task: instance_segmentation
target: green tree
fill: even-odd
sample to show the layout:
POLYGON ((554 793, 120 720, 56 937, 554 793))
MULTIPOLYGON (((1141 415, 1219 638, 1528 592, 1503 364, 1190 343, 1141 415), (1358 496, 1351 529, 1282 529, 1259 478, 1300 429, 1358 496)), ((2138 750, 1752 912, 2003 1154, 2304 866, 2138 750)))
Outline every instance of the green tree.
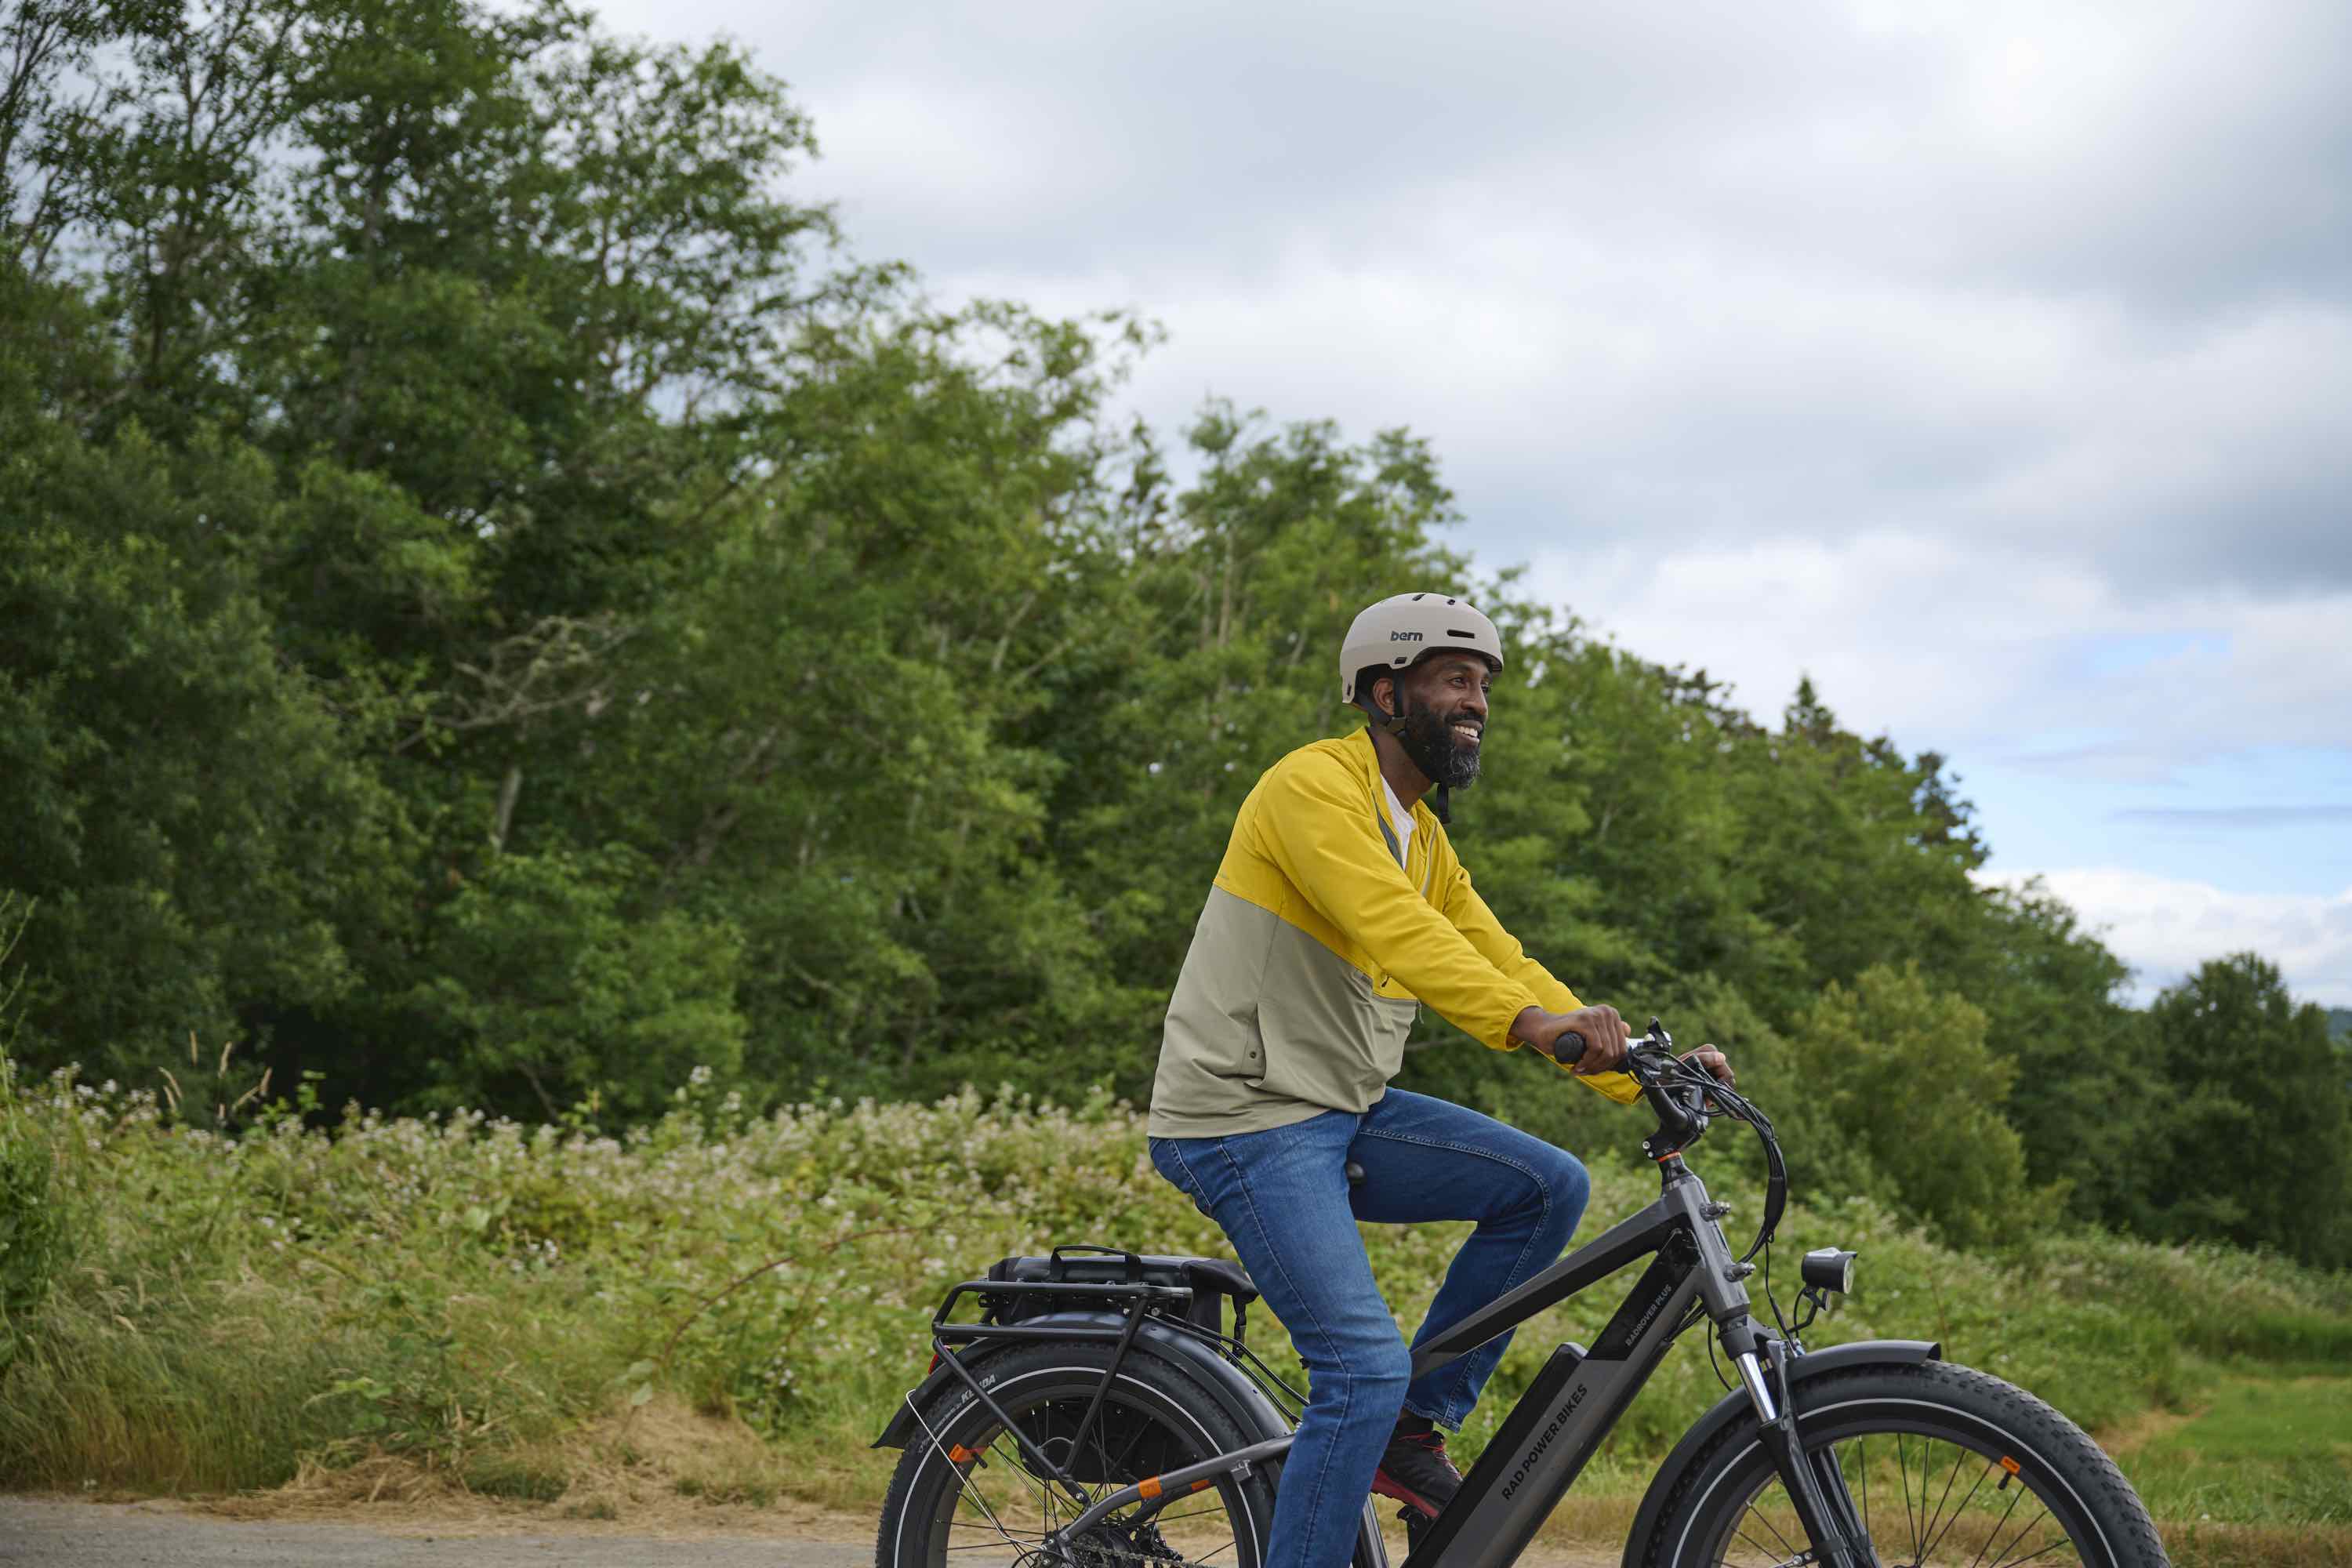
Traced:
POLYGON ((1789 1036, 1793 1101, 1774 1114, 1800 1154, 1790 1171, 1808 1191, 1829 1196, 1843 1189, 1879 1196, 1965 1247, 1997 1242, 2049 1217, 2048 1199, 2027 1185, 2021 1142, 2003 1116, 2015 1070, 1987 1045, 1983 1010, 1932 988, 1916 966, 1873 965, 1850 985, 1832 982, 1802 1016, 1789 1036))
POLYGON ((731 1082, 741 1069, 745 1025, 734 1005, 742 945, 731 928, 671 910, 629 918, 628 894, 650 874, 641 858, 617 846, 599 854, 501 855, 436 912, 434 922, 435 973, 406 997, 406 1005, 453 1048, 436 1067, 428 1100, 446 1105, 515 1102, 517 1079, 549 1119, 593 1097, 604 1112, 630 1121, 656 1115, 698 1068, 731 1082))
POLYGON ((22 388, 0 469, 0 515, 11 520, 10 548, 0 558, 0 773, 7 777, 12 829, 0 843, 0 888, 40 900, 41 917, 25 934, 26 1053, 38 1062, 78 1057, 92 1067, 142 1079, 193 1031, 213 1040, 239 1029, 247 1008, 325 1006, 349 992, 356 977, 344 931, 391 923, 389 868, 404 837, 401 813, 354 754, 336 710, 309 679, 279 660, 251 573, 232 538, 269 529, 279 500, 258 455, 226 445, 173 457, 131 427, 100 446, 22 409, 22 388))
POLYGON ((2168 1154, 2133 1191, 2138 1227, 2158 1235, 2219 1237, 2243 1245, 2263 1245, 2322 1268, 2352 1264, 2352 1094, 2342 1058, 2329 1045, 2326 1014, 2316 1005, 2294 1003, 2274 965, 2248 952, 2209 962, 2179 984, 2162 992, 2148 1010, 2140 1052, 2142 1069, 2159 1079, 2167 1100, 2158 1133, 2168 1154))
POLYGON ((1092 333, 987 308, 951 318, 916 317, 827 343, 822 371, 782 396, 772 419, 774 473, 723 497, 711 514, 719 542, 651 616, 628 658, 635 696, 586 721, 595 761, 566 763, 551 815, 595 821, 657 859, 663 900, 737 924, 747 943, 745 1012, 753 1021, 749 1059, 760 1079, 793 1093, 814 1085, 913 1092, 1000 1070, 1041 1087, 1061 1069, 1058 1047, 1099 1034, 1100 957, 1054 868, 1043 801, 1057 763, 1017 733, 1037 710, 1036 681, 1055 660, 1102 637, 1085 594, 1097 457, 1092 420, 1105 374, 1092 333))
POLYGON ((1939 979, 1987 1013, 1987 1044, 2017 1070, 2005 1114, 2022 1140, 2029 1183, 2062 1188, 2071 1214, 2105 1225, 2127 1225, 2135 1219, 2134 1198, 2164 1156, 2161 1110, 2168 1092, 2143 1059, 2144 1018, 2120 1000, 2129 971, 2096 937, 2084 930, 2076 914, 2037 883, 2020 889, 1991 889, 1980 892, 1977 919, 1938 956, 1939 979))

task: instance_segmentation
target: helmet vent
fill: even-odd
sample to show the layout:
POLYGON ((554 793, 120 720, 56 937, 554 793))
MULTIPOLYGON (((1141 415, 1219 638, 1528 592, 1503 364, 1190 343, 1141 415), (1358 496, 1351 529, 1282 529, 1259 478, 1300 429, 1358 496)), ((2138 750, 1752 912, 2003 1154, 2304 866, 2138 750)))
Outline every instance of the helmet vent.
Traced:
POLYGON ((1476 640, 1476 633, 1458 628, 1448 628, 1448 636, 1471 640, 1476 640))

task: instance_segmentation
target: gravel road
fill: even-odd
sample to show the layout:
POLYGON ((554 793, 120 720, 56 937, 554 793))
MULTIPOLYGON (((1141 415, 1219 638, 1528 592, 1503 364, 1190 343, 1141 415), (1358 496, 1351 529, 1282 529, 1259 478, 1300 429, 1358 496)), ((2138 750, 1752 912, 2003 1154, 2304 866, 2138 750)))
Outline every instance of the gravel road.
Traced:
MULTIPOLYGON (((864 1521, 831 1514, 756 1534, 695 1528, 647 1533, 626 1525, 409 1516, 396 1526, 319 1519, 226 1518, 169 1500, 93 1502, 73 1498, 0 1497, 0 1568, 868 1568, 875 1552, 864 1521)), ((1518 1568, 1617 1568, 1616 1550, 1542 1548, 1523 1558, 1518 1568)), ((1391 1560, 1402 1563, 1402 1542, 1391 1542, 1391 1560)))
POLYGON ((96 1503, 72 1500, 0 1498, 0 1564, 68 1568, 866 1568, 874 1561, 872 1545, 748 1536, 647 1537, 606 1529, 550 1533, 438 1534, 384 1531, 363 1524, 219 1519, 166 1502, 96 1503))

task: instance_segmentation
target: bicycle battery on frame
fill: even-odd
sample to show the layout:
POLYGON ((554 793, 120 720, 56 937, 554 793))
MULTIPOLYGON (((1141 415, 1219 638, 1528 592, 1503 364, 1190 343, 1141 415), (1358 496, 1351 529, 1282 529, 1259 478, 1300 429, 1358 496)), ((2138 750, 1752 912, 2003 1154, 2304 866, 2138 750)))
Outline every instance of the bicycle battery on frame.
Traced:
POLYGON ((1663 1247, 1588 1354, 1564 1344, 1553 1352, 1465 1479, 1460 1491, 1406 1559, 1403 1568, 1506 1568, 1517 1560, 1664 1356, 1697 1291, 1696 1250, 1684 1236, 1663 1247))

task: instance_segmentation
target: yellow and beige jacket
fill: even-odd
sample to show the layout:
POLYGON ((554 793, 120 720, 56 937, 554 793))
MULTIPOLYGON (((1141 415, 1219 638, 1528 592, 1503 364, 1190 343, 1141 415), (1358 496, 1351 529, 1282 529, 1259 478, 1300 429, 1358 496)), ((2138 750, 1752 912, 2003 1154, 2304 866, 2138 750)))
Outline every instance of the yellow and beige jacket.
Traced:
MULTIPOLYGON (((1286 1125, 1333 1109, 1360 1114, 1384 1094, 1423 1002, 1491 1048, 1514 1049, 1508 1026, 1526 1006, 1570 1012, 1582 1004, 1505 931, 1474 888, 1432 810, 1417 802, 1408 853, 1401 858, 1384 805, 1376 752, 1367 731, 1294 750, 1264 774, 1242 805, 1170 1004, 1148 1123, 1150 1136, 1223 1136, 1286 1125)), ((1580 1080, 1622 1102, 1639 1096, 1631 1079, 1612 1072, 1580 1080)))

